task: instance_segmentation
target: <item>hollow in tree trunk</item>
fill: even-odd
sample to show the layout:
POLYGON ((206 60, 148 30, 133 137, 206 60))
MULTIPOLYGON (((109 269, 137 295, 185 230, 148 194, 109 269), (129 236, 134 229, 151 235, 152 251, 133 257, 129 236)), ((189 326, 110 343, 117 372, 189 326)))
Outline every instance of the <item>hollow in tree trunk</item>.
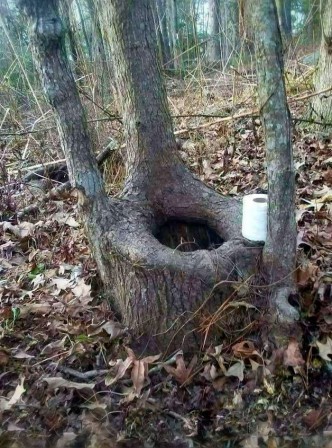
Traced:
MULTIPOLYGON (((123 154, 126 167, 126 181, 121 197, 117 199, 106 197, 96 162, 93 156, 84 113, 65 54, 63 28, 59 17, 57 0, 21 0, 33 24, 32 42, 45 91, 55 111, 72 184, 79 192, 79 204, 87 235, 104 285, 123 321, 138 336, 144 335, 162 349, 176 347, 189 332, 192 344, 193 329, 199 327, 201 317, 216 310, 223 299, 224 284, 242 278, 255 266, 260 249, 240 238, 241 206, 237 200, 220 196, 192 175, 179 159, 158 59, 151 1, 111 0, 111 28, 113 57, 117 84, 122 107, 126 144, 123 154)), ((206 336, 195 332, 198 340, 206 336)))

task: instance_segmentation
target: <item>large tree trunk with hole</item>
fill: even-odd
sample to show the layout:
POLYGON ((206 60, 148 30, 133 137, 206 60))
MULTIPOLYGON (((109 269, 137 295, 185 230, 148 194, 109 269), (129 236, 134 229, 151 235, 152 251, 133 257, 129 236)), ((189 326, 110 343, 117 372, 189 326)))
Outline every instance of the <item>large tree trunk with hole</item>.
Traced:
MULTIPOLYGON (((172 348, 181 341, 188 332, 190 340, 206 315, 213 312, 222 303, 225 285, 246 275, 254 267, 261 250, 240 238, 241 205, 237 200, 222 197, 207 187, 192 175, 179 159, 158 59, 151 1, 111 0, 111 30, 115 73, 123 115, 126 145, 123 155, 126 167, 126 180, 122 196, 118 199, 109 198, 105 194, 86 130, 86 121, 65 54, 63 43, 63 33, 56 0, 21 0, 34 25, 33 44, 45 91, 56 113, 72 184, 77 187, 81 213, 100 275, 116 309, 122 317, 124 324, 131 328, 137 336, 144 335, 162 348, 172 348)), ((196 332, 197 340, 209 335, 196 332)))
POLYGON ((292 152, 291 121, 287 101, 284 79, 281 36, 278 24, 276 5, 273 0, 252 0, 252 10, 255 33, 257 71, 258 83, 258 93, 266 144, 267 172, 269 192, 268 228, 267 240, 263 252, 263 260, 266 274, 271 287, 271 295, 272 303, 276 308, 277 312, 276 316, 283 322, 292 324, 298 317, 298 313, 289 303, 289 297, 296 292, 295 281, 296 259, 295 185, 295 175, 292 152))
MULTIPOLYGON (((323 10, 321 19, 322 27, 322 34, 320 52, 320 56, 318 64, 318 69, 314 80, 315 90, 318 92, 326 89, 332 86, 332 0, 327 0, 324 11, 323 10)), ((332 121, 332 94, 331 91, 324 94, 315 96, 311 104, 312 114, 312 118, 331 125, 332 121)))

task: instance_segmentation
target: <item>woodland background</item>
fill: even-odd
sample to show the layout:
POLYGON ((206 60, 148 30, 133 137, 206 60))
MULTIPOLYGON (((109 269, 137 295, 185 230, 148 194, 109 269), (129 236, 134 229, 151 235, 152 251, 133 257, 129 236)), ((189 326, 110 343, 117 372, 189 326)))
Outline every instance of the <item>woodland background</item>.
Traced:
MULTIPOLYGON (((130 336, 118 322, 112 308, 101 292, 101 286, 82 226, 77 216, 75 195, 68 190, 68 174, 52 110, 45 99, 33 61, 26 20, 10 0, 1 0, 0 73, 0 174, 1 178, 0 223, 0 391, 0 446, 87 446, 91 447, 112 446, 249 446, 330 446, 331 422, 331 353, 332 207, 331 108, 322 112, 314 101, 331 102, 332 75, 326 70, 325 86, 317 83, 322 32, 322 12, 329 1, 279 0, 277 4, 284 49, 286 89, 293 122, 293 147, 296 171, 297 197, 298 253, 297 283, 299 288, 303 347, 291 341, 285 350, 267 354, 262 343, 250 335, 250 330, 259 324, 261 317, 256 315, 233 331, 235 315, 242 308, 246 309, 245 297, 263 292, 244 282, 232 297, 202 323, 201 332, 208 331, 211 325, 220 325, 224 343, 185 357, 180 350, 167 360, 132 352, 130 336)), ((247 2, 232 0, 157 0, 154 10, 155 26, 170 106, 181 158, 202 180, 222 194, 234 196, 266 191, 265 154, 258 104, 252 26, 248 21, 247 2)), ((107 2, 88 0, 60 0, 61 16, 67 28, 66 46, 108 193, 115 196, 120 192, 125 174, 121 154, 124 141, 121 112, 117 100, 110 47, 107 2)))

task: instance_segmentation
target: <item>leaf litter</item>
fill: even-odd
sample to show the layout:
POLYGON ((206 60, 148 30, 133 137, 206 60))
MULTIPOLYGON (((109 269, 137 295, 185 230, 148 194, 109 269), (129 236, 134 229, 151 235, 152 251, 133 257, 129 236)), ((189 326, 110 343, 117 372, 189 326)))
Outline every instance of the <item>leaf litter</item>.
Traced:
MULTIPOLYGON (((167 360, 159 354, 144 357, 132 351, 130 333, 117 320, 110 304, 103 298, 95 264, 77 214, 75 200, 71 195, 57 197, 42 206, 34 216, 27 216, 21 221, 12 213, 0 222, 0 417, 2 421, 0 441, 8 441, 7 446, 107 447, 208 446, 261 446, 251 433, 259 430, 265 446, 275 446, 288 438, 302 447, 307 436, 318 431, 332 433, 331 408, 332 338, 332 219, 332 183, 331 140, 329 136, 319 137, 304 128, 294 130, 294 155, 297 172, 298 267, 297 276, 303 332, 303 346, 291 339, 286 347, 269 353, 260 341, 246 333, 220 340, 223 344, 205 348, 202 352, 185 355, 180 351, 167 360)), ((181 140, 180 157, 208 184, 223 194, 239 195, 267 191, 267 183, 264 166, 264 147, 259 119, 246 118, 232 123, 221 123, 187 132, 181 140)), ((189 91, 185 97, 173 98, 179 114, 204 113, 209 106, 209 99, 202 103, 189 91)), ((247 284, 235 294, 229 308, 237 310, 236 303, 246 304, 247 284)), ((195 117, 177 119, 177 127, 183 129, 200 124, 195 117)), ((13 200, 18 204, 21 196, 15 191, 13 200)))

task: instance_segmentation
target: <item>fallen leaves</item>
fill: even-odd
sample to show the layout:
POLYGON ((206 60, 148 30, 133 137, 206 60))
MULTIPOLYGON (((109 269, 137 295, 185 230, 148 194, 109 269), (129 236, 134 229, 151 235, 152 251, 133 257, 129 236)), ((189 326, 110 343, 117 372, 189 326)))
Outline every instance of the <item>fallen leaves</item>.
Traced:
POLYGON ((155 363, 159 359, 161 355, 148 356, 140 359, 137 358, 134 352, 130 348, 126 347, 126 350, 128 354, 127 358, 124 360, 118 359, 115 364, 111 361, 111 366, 115 372, 115 376, 113 377, 109 376, 109 377, 105 379, 105 383, 108 387, 116 383, 125 376, 128 370, 131 369, 131 378, 133 386, 133 394, 131 394, 132 397, 140 395, 148 376, 149 364, 155 363))
POLYGON ((287 367, 296 367, 303 366, 305 363, 300 350, 299 343, 296 339, 291 339, 289 342, 287 349, 284 351, 283 360, 283 364, 287 367))
POLYGON ((240 380, 238 381, 243 381, 244 377, 244 372, 245 366, 243 361, 241 360, 228 367, 230 368, 225 372, 225 376, 230 377, 236 377, 240 380))
POLYGON ((7 230, 17 237, 20 240, 33 236, 35 228, 35 226, 33 223, 24 221, 16 225, 14 225, 9 222, 4 222, 2 226, 4 231, 8 231, 7 230))
POLYGON ((176 362, 176 368, 168 365, 164 365, 164 369, 175 378, 177 382, 179 382, 181 386, 185 384, 188 385, 192 380, 192 374, 193 370, 197 363, 197 356, 195 355, 187 366, 184 361, 183 354, 179 352, 176 356, 175 364, 176 362))
POLYGON ((326 361, 331 362, 332 360, 332 339, 329 337, 327 337, 325 343, 317 341, 316 344, 318 348, 319 352, 319 356, 326 361))
POLYGON ((14 392, 11 398, 8 400, 5 398, 0 398, 0 411, 6 411, 10 409, 19 402, 22 396, 25 391, 24 384, 25 377, 22 376, 19 383, 16 387, 14 392))

